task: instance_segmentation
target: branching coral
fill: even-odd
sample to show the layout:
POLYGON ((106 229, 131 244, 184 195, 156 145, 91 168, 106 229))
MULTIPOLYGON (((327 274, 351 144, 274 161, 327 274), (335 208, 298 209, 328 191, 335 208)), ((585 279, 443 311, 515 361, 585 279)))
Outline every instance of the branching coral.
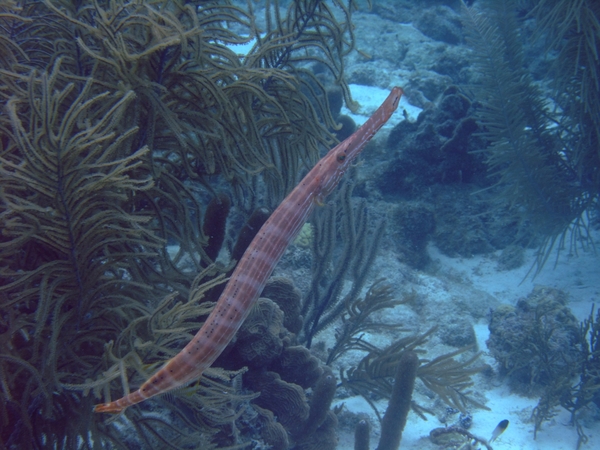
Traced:
MULTIPOLYGON (((372 407, 381 421, 381 417, 371 398, 373 394, 389 399, 393 390, 393 384, 391 379, 397 372, 399 363, 407 352, 423 352, 420 348, 436 329, 432 328, 422 335, 410 336, 397 340, 383 350, 367 343, 363 343, 363 350, 368 352, 357 366, 341 372, 342 383, 356 393, 362 396, 372 407)), ((474 399, 466 389, 472 385, 471 376, 480 371, 482 366, 474 365, 479 355, 475 354, 463 361, 455 361, 455 357, 470 350, 470 348, 462 348, 450 353, 444 354, 432 360, 420 360, 416 375, 426 386, 438 395, 445 403, 463 411, 469 403, 478 407, 487 408, 474 399)), ((423 415, 424 409, 413 403, 412 408, 418 415, 423 415)))
POLYGON ((370 330, 377 330, 392 329, 399 332, 402 328, 398 325, 382 323, 373 321, 370 317, 373 313, 404 303, 404 300, 396 300, 393 298, 391 285, 384 280, 381 279, 374 282, 364 296, 347 303, 345 311, 340 314, 341 323, 336 330, 335 343, 329 352, 327 359, 327 364, 330 364, 344 353, 354 349, 365 350, 365 343, 362 338, 362 334, 370 330))
MULTIPOLYGON (((22 431, 33 428, 29 417, 53 418, 66 412, 65 408, 56 406, 53 394, 64 380, 84 367, 90 369, 97 368, 104 341, 133 318, 133 310, 123 310, 121 315, 105 314, 105 308, 121 303, 125 294, 140 303, 149 291, 142 278, 134 281, 123 275, 136 258, 147 258, 161 242, 148 228, 149 217, 132 209, 132 198, 153 185, 146 170, 142 170, 147 148, 132 151, 131 147, 136 128, 122 127, 122 120, 134 98, 133 92, 91 95, 92 81, 78 86, 67 82, 58 62, 51 73, 12 78, 28 95, 22 97, 14 96, 5 104, 11 127, 8 144, 0 156, 2 191, 0 211, 3 225, 1 242, 3 258, 0 276, 3 331, 2 360, 3 371, 11 374, 3 386, 3 409, 9 404, 17 405, 18 415, 1 414, 5 418, 11 416, 24 423, 22 431), (29 403, 37 398, 35 407, 29 403)), ((39 421, 35 436, 41 439, 41 433, 54 434, 39 421)))
POLYGON ((578 419, 579 413, 592 402, 599 403, 600 397, 598 393, 600 388, 600 312, 597 311, 594 317, 594 305, 588 318, 581 323, 580 328, 580 338, 583 343, 578 383, 571 390, 570 395, 565 395, 560 399, 561 405, 571 413, 573 423, 577 428, 579 438, 577 447, 586 442, 587 438, 578 419))
POLYGON ((577 427, 581 442, 585 441, 585 435, 577 420, 578 414, 594 397, 599 385, 598 368, 598 317, 594 318, 593 311, 587 320, 579 325, 567 305, 566 294, 560 290, 539 286, 526 298, 518 300, 516 307, 503 305, 493 312, 490 327, 490 338, 487 343, 491 353, 500 364, 500 373, 508 377, 512 387, 540 397, 539 401, 532 414, 534 425, 534 437, 540 429, 543 423, 555 416, 559 405, 572 412, 572 420, 577 427), (574 378, 578 378, 578 383, 573 385, 574 378))
POLYGON ((589 190, 591 196, 597 198, 600 187, 600 157, 597 151, 600 139, 600 107, 596 100, 600 94, 600 86, 598 82, 600 75, 600 56, 597 51, 600 44, 600 5, 592 0, 579 0, 575 1, 561 0, 552 1, 542 0, 536 6, 531 14, 539 21, 535 37, 548 44, 548 50, 557 52, 553 64, 556 77, 551 86, 555 100, 564 113, 558 116, 558 125, 564 140, 564 149, 574 167, 579 173, 579 181, 584 189, 589 190))
POLYGON ((116 426, 90 414, 94 394, 110 399, 137 384, 187 340, 211 305, 202 297, 222 281, 224 269, 211 265, 217 252, 202 219, 208 202, 218 191, 228 194, 237 213, 255 210, 263 192, 265 207, 279 203, 304 165, 315 159, 321 147, 330 143, 333 126, 322 84, 301 64, 324 63, 345 93, 342 56, 354 46, 349 15, 355 4, 331 3, 342 8, 346 22, 338 22, 326 1, 294 1, 288 15, 280 14, 277 2, 270 4, 267 35, 262 38, 253 21, 253 13, 231 5, 206 2, 196 5, 178 1, 124 2, 67 2, 48 0, 39 2, 3 2, 0 8, 0 100, 4 114, 0 114, 0 369, 0 443, 10 448, 134 446, 185 448, 198 444, 198 433, 203 432, 202 446, 240 444, 244 439, 232 431, 242 403, 255 395, 239 396, 238 372, 212 371, 221 381, 218 388, 211 379, 156 401, 172 414, 159 417, 143 407, 126 412, 122 418, 135 432, 125 439, 116 426), (259 38, 251 53, 242 58, 226 46, 259 38))
POLYGON ((586 221, 581 219, 585 209, 596 204, 600 192, 597 173, 599 168, 597 124, 600 120, 596 99, 598 90, 597 79, 593 74, 598 73, 599 61, 596 49, 598 42, 598 8, 587 1, 574 2, 560 1, 549 7, 549 2, 540 2, 537 8, 539 15, 541 36, 550 37, 551 47, 559 49, 558 75, 555 79, 557 90, 555 101, 565 107, 560 111, 551 111, 526 65, 513 2, 487 1, 485 14, 465 8, 465 22, 481 77, 474 88, 479 102, 478 119, 484 137, 489 141, 489 147, 482 149, 491 177, 496 184, 498 200, 511 205, 520 217, 520 223, 531 223, 543 242, 538 254, 537 271, 544 264, 555 244, 562 248, 568 232, 572 231, 573 244, 578 240, 587 241, 586 221), (562 37, 573 36, 563 42, 562 37), (584 64, 590 70, 581 70, 584 64), (563 21, 564 13, 569 19, 563 21))
POLYGON ((569 378, 573 376, 577 362, 577 348, 580 343, 578 335, 578 323, 568 307, 566 296, 561 290, 539 286, 526 298, 519 299, 515 307, 504 305, 493 311, 490 323, 490 337, 487 344, 493 357, 500 363, 500 372, 509 378, 513 387, 530 394, 552 383, 558 378, 569 378))
POLYGON ((349 183, 336 193, 338 208, 330 208, 315 216, 312 222, 314 231, 313 251, 316 256, 312 270, 313 273, 310 290, 302 305, 302 314, 305 318, 300 339, 310 348, 314 336, 335 321, 349 305, 357 300, 367 279, 368 271, 375 257, 385 226, 385 221, 380 221, 375 227, 373 232, 368 232, 368 219, 365 202, 359 202, 355 208, 351 200, 353 185, 349 183), (341 296, 346 276, 352 277, 352 286, 349 292, 341 296), (335 252, 338 242, 343 246, 339 255, 335 252))

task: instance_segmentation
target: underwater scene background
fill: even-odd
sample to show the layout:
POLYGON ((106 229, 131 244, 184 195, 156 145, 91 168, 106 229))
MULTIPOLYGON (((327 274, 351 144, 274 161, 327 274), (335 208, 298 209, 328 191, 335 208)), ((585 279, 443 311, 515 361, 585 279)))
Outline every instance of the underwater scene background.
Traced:
POLYGON ((15 449, 423 449, 589 449, 600 446, 600 315, 595 305, 600 295, 599 257, 600 131, 599 73, 600 5, 594 0, 440 0, 122 1, 0 1, 0 439, 0 448, 15 449), (114 400, 137 388, 188 343, 210 313, 236 263, 268 216, 326 151, 349 136, 374 112, 395 85, 405 90, 398 110, 369 144, 336 191, 319 206, 288 249, 236 336, 199 381, 130 407, 118 415, 93 413, 94 405, 114 400))

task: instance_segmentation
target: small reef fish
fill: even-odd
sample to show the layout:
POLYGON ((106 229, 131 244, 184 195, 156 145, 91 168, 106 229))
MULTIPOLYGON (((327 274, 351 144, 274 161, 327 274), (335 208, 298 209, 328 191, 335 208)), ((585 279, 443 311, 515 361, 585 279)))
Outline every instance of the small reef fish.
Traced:
POLYGON ((94 412, 119 413, 129 406, 179 387, 201 376, 202 372, 212 364, 230 342, 245 319, 263 289, 266 282, 288 245, 297 235, 316 204, 323 204, 325 197, 332 192, 352 162, 378 130, 386 123, 398 106, 403 90, 395 86, 388 97, 369 119, 352 135, 329 151, 291 192, 275 210, 256 235, 241 258, 213 310, 201 328, 183 350, 171 359, 136 391, 112 402, 96 405, 94 412))
POLYGON ((509 424, 509 420, 504 420, 500 421, 496 428, 495 428, 489 441, 489 443, 491 443, 505 431, 509 424))

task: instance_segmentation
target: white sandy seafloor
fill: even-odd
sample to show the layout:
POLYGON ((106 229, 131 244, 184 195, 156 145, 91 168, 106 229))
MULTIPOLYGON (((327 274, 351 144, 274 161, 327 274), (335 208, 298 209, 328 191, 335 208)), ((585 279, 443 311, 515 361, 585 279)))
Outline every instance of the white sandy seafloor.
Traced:
MULTIPOLYGON (((433 245, 427 249, 438 267, 434 274, 415 272, 410 279, 427 298, 450 302, 458 298, 477 301, 479 292, 487 307, 494 307, 502 303, 515 304, 519 298, 527 296, 537 284, 566 291, 570 300, 569 307, 580 322, 588 317, 593 303, 600 304, 600 254, 593 249, 579 250, 577 255, 571 254, 568 249, 561 252, 557 264, 552 256, 535 279, 527 275, 535 258, 534 250, 527 250, 527 262, 518 269, 500 272, 496 269, 498 253, 470 258, 450 258, 440 253, 433 245)), ((496 426, 503 418, 510 421, 509 427, 492 445, 495 450, 534 449, 559 449, 572 450, 576 448, 578 437, 575 428, 570 425, 570 414, 558 406, 555 418, 544 423, 535 440, 533 436, 533 424, 530 419, 533 408, 537 405, 538 398, 526 398, 512 393, 504 381, 476 375, 473 390, 483 394, 483 399, 490 411, 472 408, 473 424, 469 431, 477 436, 488 439, 496 426)), ((429 416, 426 422, 411 411, 403 434, 401 449, 438 449, 429 439, 429 433, 432 429, 445 426, 434 416, 429 416)), ((406 270, 384 250, 376 262, 374 272, 399 285, 407 283, 406 270)), ((377 418, 365 400, 358 396, 336 400, 336 404, 343 403, 347 412, 368 414, 372 425, 371 448, 376 448, 379 437, 377 418)), ((361 104, 361 113, 369 115, 390 91, 353 85, 352 90, 354 98, 361 104)), ((581 420, 588 441, 581 449, 600 449, 600 427, 599 414, 597 409, 581 420)), ((483 354, 480 361, 496 368, 496 363, 487 353, 486 341, 489 333, 486 319, 481 319, 474 327, 479 349, 483 354)), ((338 449, 354 449, 353 429, 341 425, 338 449)), ((419 109, 404 103, 399 108, 406 109, 409 117, 417 117, 419 109)), ((381 348, 387 344, 386 339, 372 337, 381 348)), ((381 413, 385 411, 388 402, 383 400, 378 403, 381 413)), ((600 233, 595 233, 596 248, 600 250, 600 233)), ((398 321, 406 320, 406 316, 399 313, 398 321)), ((394 119, 402 120, 402 114, 396 113, 394 119)))
MULTIPOLYGON (((569 306, 578 319, 582 320, 588 317, 592 303, 600 303, 600 255, 591 251, 579 252, 579 256, 562 255, 556 267, 550 262, 535 279, 524 278, 534 259, 533 251, 528 251, 528 263, 518 269, 505 272, 497 272, 495 254, 466 259, 445 257, 430 245, 429 251, 432 257, 440 263, 439 273, 444 273, 448 270, 460 275, 465 287, 487 292, 501 303, 513 303, 518 299, 530 293, 536 284, 558 288, 568 293, 571 300, 569 306)), ((476 376, 474 390, 482 389, 489 411, 474 409, 470 411, 473 416, 473 425, 469 431, 479 437, 489 439, 493 430, 502 419, 510 420, 509 428, 492 445, 495 450, 534 449, 546 450, 557 449, 574 450, 578 439, 576 429, 569 424, 570 414, 561 408, 557 408, 558 416, 543 424, 534 441, 533 434, 533 424, 530 420, 532 411, 537 403, 538 398, 526 398, 511 393, 507 385, 498 379, 496 386, 492 386, 480 376, 476 376)), ((403 436, 401 449, 438 449, 427 436, 432 429, 445 426, 436 417, 428 416, 428 420, 424 421, 411 411, 403 436)), ((436 276, 420 273, 419 277, 421 285, 428 285, 430 296, 436 296, 436 289, 440 290, 439 295, 445 298, 462 294, 461 283, 451 284, 439 283, 436 276)), ((369 406, 360 396, 339 400, 349 412, 369 414, 372 424, 377 424, 377 419, 369 406)), ((585 421, 584 431, 589 440, 581 449, 600 449, 600 424, 597 417, 595 421, 585 421)), ((479 348, 483 352, 482 361, 493 366, 496 362, 486 354, 487 348, 485 343, 489 335, 487 323, 483 321, 474 325, 479 348)), ((354 439, 351 430, 342 430, 338 449, 353 449, 354 439)), ((379 436, 376 427, 372 433, 371 448, 376 448, 379 436)), ((383 400, 380 404, 382 413, 388 404, 383 400)), ((600 244, 600 236, 596 236, 596 242, 600 244)))

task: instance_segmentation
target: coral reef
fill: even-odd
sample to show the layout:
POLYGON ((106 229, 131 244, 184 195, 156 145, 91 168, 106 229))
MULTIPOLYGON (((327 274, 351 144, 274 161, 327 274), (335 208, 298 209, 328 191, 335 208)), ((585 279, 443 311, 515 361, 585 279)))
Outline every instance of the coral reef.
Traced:
MULTIPOLYGON (((413 55, 413 48, 392 48, 397 65, 409 81, 406 85, 410 102, 425 109, 415 123, 403 122, 390 135, 389 146, 395 153, 393 159, 376 169, 384 170, 383 176, 378 176, 376 185, 387 201, 427 201, 436 211, 436 243, 446 254, 469 256, 515 245, 526 248, 540 246, 534 274, 544 265, 552 249, 590 245, 588 215, 597 216, 600 188, 598 145, 600 114, 597 104, 599 63, 598 51, 598 3, 587 0, 574 4, 565 0, 545 1, 535 5, 515 1, 485 0, 461 7, 462 2, 430 2, 415 5, 408 2, 374 6, 380 17, 376 23, 379 30, 386 30, 390 23, 405 24, 409 17, 416 27, 436 41, 432 42, 408 26, 398 25, 405 42, 427 42, 413 47, 421 49, 421 55, 413 55), (462 44, 465 35, 473 54, 465 54, 462 44), (425 49, 437 55, 434 62, 422 54, 425 49), (439 44, 443 40, 454 42, 451 46, 439 44), (452 83, 464 87, 458 91, 452 83), (462 25, 456 22, 461 13, 462 25)), ((382 86, 389 82, 372 67, 375 63, 365 61, 354 65, 350 74, 382 86)), ((374 50, 378 65, 393 59, 384 52, 393 47, 382 45, 374 50)))
MULTIPOLYGON (((467 352, 470 348, 464 348, 438 357, 430 361, 419 359, 416 352, 422 352, 421 347, 436 329, 434 328, 421 335, 406 337, 398 340, 383 350, 366 343, 361 348, 369 353, 360 361, 359 365, 341 373, 342 385, 361 396, 371 405, 381 423, 381 434, 377 450, 395 450, 399 448, 403 430, 406 424, 408 413, 412 410, 425 420, 425 413, 433 413, 411 400, 416 380, 420 379, 425 386, 435 392, 453 411, 456 406, 463 412, 467 403, 486 409, 486 407, 473 399, 464 389, 472 385, 470 376, 480 371, 482 367, 472 366, 480 355, 476 354, 461 362, 457 362, 453 357, 467 352), (381 397, 390 399, 383 418, 374 404, 374 399, 381 397)), ((355 450, 368 450, 369 446, 368 434, 370 429, 369 420, 362 419, 355 425, 355 450)), ((471 415, 465 414, 461 425, 465 426, 471 415)), ((465 428, 457 427, 465 435, 472 436, 465 428)), ((460 438, 464 444, 464 436, 460 438)))
POLYGON ((597 208, 600 185, 596 171, 600 165, 597 149, 600 110, 597 106, 599 59, 597 52, 600 10, 596 2, 584 1, 574 4, 568 1, 540 2, 532 16, 537 16, 537 41, 543 44, 538 53, 546 54, 557 49, 560 56, 555 65, 554 90, 550 103, 528 69, 516 9, 516 1, 487 0, 483 11, 464 7, 464 21, 475 58, 474 64, 480 75, 473 87, 479 106, 476 112, 477 122, 488 145, 481 147, 489 173, 494 178, 497 202, 512 205, 511 212, 519 224, 528 224, 543 241, 538 253, 536 272, 542 267, 556 243, 564 241, 566 234, 573 234, 572 246, 578 241, 584 244, 590 239, 582 216, 587 208, 597 208), (561 40, 572 33, 578 34, 576 38, 561 40), (558 106, 553 110, 548 106, 551 102, 558 106), (562 16, 568 13, 569 20, 563 21, 562 16), (583 64, 591 70, 580 70, 583 64))
POLYGON ((484 146, 484 142, 476 132, 479 128, 475 120, 475 109, 471 101, 455 86, 450 86, 445 91, 436 105, 431 105, 420 114, 416 122, 402 121, 392 131, 388 139, 388 146, 396 151, 397 156, 385 166, 383 174, 377 177, 375 185, 385 198, 400 204, 395 215, 407 215, 402 221, 392 218, 392 233, 396 235, 400 254, 405 254, 404 261, 418 268, 423 268, 429 260, 424 247, 432 239, 441 251, 451 256, 470 256, 504 248, 509 245, 531 242, 531 234, 525 226, 517 226, 518 222, 508 208, 498 207, 496 197, 487 190, 493 182, 486 177, 486 168, 481 155, 475 151, 484 146), (412 232, 418 227, 418 233, 412 232))
POLYGON ((538 286, 525 298, 519 299, 515 306, 504 305, 494 310, 489 324, 490 334, 487 344, 491 354, 499 363, 500 373, 508 378, 513 389, 529 394, 538 394, 545 387, 553 384, 557 378, 570 378, 576 374, 580 341, 579 332, 579 324, 568 307, 566 293, 556 289, 538 286))
POLYGON ((455 87, 451 86, 445 90, 437 106, 431 106, 423 111, 414 123, 406 121, 400 122, 388 136, 388 146, 402 151, 378 181, 377 186, 386 195, 400 195, 410 198, 416 192, 425 187, 440 183, 444 184, 477 182, 484 178, 485 170, 481 157, 473 153, 480 141, 471 136, 477 129, 474 121, 471 101, 455 87))
POLYGON ((598 388, 600 384, 600 314, 594 315, 594 307, 586 320, 579 324, 568 307, 566 295, 561 290, 539 286, 526 298, 520 299, 515 307, 504 305, 493 311, 490 326, 490 337, 488 344, 491 353, 500 364, 500 373, 508 378, 513 388, 526 394, 541 397, 532 413, 535 438, 543 423, 555 417, 557 407, 561 406, 571 413, 571 419, 577 430, 578 436, 577 449, 588 440, 579 421, 579 416, 591 402, 599 404, 598 388))
POLYGON ((355 443, 354 450, 369 450, 370 438, 370 425, 368 420, 363 419, 358 422, 355 428, 355 443))
POLYGON ((399 360, 393 388, 390 397, 389 405, 382 419, 381 436, 377 450, 398 450, 403 432, 411 406, 412 395, 419 365, 419 361, 416 352, 408 351, 403 353, 399 360))
MULTIPOLYGON (((568 394, 561 397, 560 402, 561 406, 568 410, 571 414, 572 423, 576 426, 579 437, 577 445, 577 449, 588 440, 578 419, 580 414, 592 401, 596 406, 600 406, 600 396, 599 392, 600 384, 600 311, 594 315, 594 307, 593 305, 589 316, 580 326, 580 338, 583 342, 580 358, 581 362, 577 382, 568 392, 568 394)), ((543 410, 537 416, 536 431, 542 420, 547 419, 543 410)))
POLYGON ((274 450, 285 450, 289 448, 289 441, 287 432, 281 424, 277 422, 274 415, 271 411, 263 409, 256 405, 253 405, 253 409, 257 412, 259 419, 258 421, 261 432, 259 436, 263 439, 262 440, 274 450))
MULTIPOLYGON (((224 367, 235 368, 249 367, 243 378, 244 387, 260 394, 252 403, 258 407, 260 419, 259 426, 266 427, 270 430, 265 442, 269 442, 271 434, 280 436, 269 417, 271 412, 288 437, 288 444, 294 448, 315 449, 334 449, 337 441, 336 426, 337 420, 330 410, 330 406, 337 387, 337 381, 331 370, 311 355, 305 347, 289 345, 294 337, 283 326, 283 314, 274 301, 267 298, 260 298, 237 334, 235 343, 230 344, 231 348, 216 362, 224 367), (306 391, 312 389, 310 397, 306 391)), ((278 438, 277 447, 284 448, 285 443, 278 438)), ((280 289, 271 289, 272 294, 283 291, 280 289)), ((275 285, 281 284, 281 280, 275 280, 275 285)))
POLYGON ((438 428, 431 430, 429 437, 432 442, 442 448, 473 448, 474 445, 481 444, 488 450, 492 450, 492 447, 486 439, 477 436, 462 427, 456 426, 449 426, 451 427, 438 428))
POLYGON ((233 360, 238 361, 242 366, 247 366, 250 368, 260 368, 269 365, 274 359, 280 355, 283 348, 283 342, 281 338, 286 331, 283 326, 283 313, 275 303, 268 299, 260 298, 255 305, 234 338, 236 343, 233 347, 231 356, 233 360))
POLYGON ((427 252, 426 247, 435 230, 435 218, 434 213, 429 204, 411 201, 405 201, 396 206, 391 214, 391 232, 392 238, 397 247, 397 253, 400 260, 416 269, 424 269, 431 260, 427 252))
POLYGON ((306 248, 310 248, 312 244, 313 236, 312 226, 310 223, 306 223, 301 229, 299 233, 294 242, 294 244, 300 247, 306 248))
POLYGON ((354 182, 348 181, 336 192, 334 200, 335 207, 316 212, 311 220, 313 231, 313 251, 314 255, 310 290, 303 302, 301 313, 304 318, 304 323, 299 339, 310 348, 313 339, 318 333, 338 319, 342 313, 351 304, 359 299, 361 291, 365 284, 385 228, 385 221, 381 220, 376 224, 369 224, 369 219, 364 199, 354 204, 351 198, 354 182), (346 276, 352 278, 352 286, 349 292, 342 295, 346 276))
POLYGON ((292 333, 298 334, 302 326, 302 316, 300 315, 301 303, 301 293, 289 279, 281 277, 272 277, 267 283, 262 293, 262 296, 272 299, 284 313, 284 319, 283 323, 286 329, 292 333))
MULTIPOLYGON (((383 349, 367 343, 362 343, 362 351, 367 352, 357 366, 341 372, 342 385, 364 398, 371 406, 381 422, 382 418, 373 401, 373 397, 391 398, 394 386, 391 377, 400 374, 405 375, 398 367, 405 354, 413 352, 422 352, 422 347, 436 330, 435 327, 422 334, 402 337, 383 349)), ((471 376, 481 371, 483 367, 475 364, 480 354, 476 353, 461 361, 457 361, 455 357, 469 352, 473 347, 465 347, 439 356, 431 360, 419 359, 416 370, 418 380, 427 388, 439 396, 444 403, 465 412, 468 404, 487 409, 485 405, 477 401, 466 389, 473 385, 471 376)), ((413 402, 411 406, 413 411, 424 418, 424 412, 430 412, 413 402)), ((395 405, 392 410, 399 407, 395 405)))
MULTIPOLYGON (((117 397, 138 385, 186 343, 208 313, 229 272, 262 222, 324 149, 353 130, 352 120, 339 114, 342 103, 353 108, 345 75, 355 82, 388 86, 402 61, 413 101, 426 108, 416 122, 399 124, 390 137, 394 158, 379 178, 377 195, 405 202, 392 216, 399 249, 420 268, 428 264, 424 248, 430 237, 449 255, 465 255, 507 248, 498 262, 502 269, 517 266, 524 245, 537 243, 533 228, 548 248, 565 237, 562 233, 587 208, 598 208, 598 35, 598 2, 541 1, 531 11, 538 48, 556 53, 556 63, 542 62, 532 78, 519 43, 521 26, 511 12, 512 2, 480 1, 494 13, 465 12, 478 66, 471 70, 471 54, 459 45, 463 32, 457 20, 459 1, 374 2, 375 16, 353 28, 354 0, 298 0, 279 2, 148 1, 25 1, 0 3, 0 387, 0 446, 10 449, 63 448, 238 448, 250 442, 279 449, 331 449, 336 444, 336 413, 329 409, 336 381, 326 365, 352 349, 368 353, 363 362, 341 376, 348 388, 370 396, 389 397, 401 352, 415 350, 426 337, 403 338, 383 351, 366 343, 361 334, 377 329, 398 331, 398 324, 380 323, 372 315, 401 303, 382 279, 369 283, 369 270, 384 233, 384 221, 368 218, 365 200, 351 199, 355 178, 340 191, 333 207, 319 211, 303 241, 315 263, 305 281, 311 291, 304 300, 289 279, 272 280, 237 339, 199 382, 110 418, 91 414, 93 403, 117 397), (361 61, 349 72, 344 66, 350 51, 368 26, 379 32, 370 56, 364 47, 351 58, 361 61), (321 347, 322 362, 313 355, 319 333, 335 324, 335 340, 331 348, 321 347), (400 27, 415 42, 426 37, 406 23, 410 20, 434 40, 414 47, 395 36, 400 27), (480 81, 474 95, 448 85, 480 81), (556 111, 540 103, 539 85, 551 96, 556 111), (230 46, 255 40, 254 46, 243 56, 230 46), (557 75, 555 84, 545 83, 543 67, 557 75), (493 5, 509 5, 504 16, 493 5), (496 126, 508 117, 508 128, 496 126)), ((544 292, 557 303, 527 298, 510 311, 494 311, 495 337, 510 340, 499 328, 527 325, 537 341, 520 344, 539 365, 529 368, 523 355, 510 363, 502 346, 495 347, 509 377, 538 386, 541 398, 533 418, 537 431, 559 405, 570 411, 584 441, 578 417, 588 404, 598 401, 599 315, 575 325, 558 293, 544 292), (559 344, 574 350, 568 360, 560 354, 559 344)), ((446 402, 464 410, 473 360, 454 361, 464 348, 430 361, 421 358, 416 378, 446 402)), ((441 332, 443 342, 458 346, 472 342, 472 330, 460 323, 464 334, 449 327, 441 332)), ((574 238, 585 242, 584 226, 574 238)), ((368 424, 361 427, 363 449, 368 424)))
POLYGON ((416 28, 433 39, 455 45, 461 42, 463 38, 462 29, 462 25, 459 14, 448 6, 439 5, 424 11, 416 21, 415 24, 416 28))
MULTIPOLYGON (((351 104, 342 58, 354 47, 350 16, 355 3, 295 0, 284 13, 272 4, 263 10, 265 27, 258 31, 255 12, 223 2, 148 1, 43 1, 3 2, 0 8, 0 106, 0 215, 2 222, 0 241, 0 446, 23 449, 58 447, 73 448, 119 447, 124 448, 212 448, 244 444, 246 438, 237 432, 236 421, 247 412, 262 422, 269 441, 286 447, 280 426, 269 415, 247 407, 255 392, 240 394, 243 372, 212 367, 198 383, 125 412, 116 421, 90 414, 93 403, 118 396, 138 384, 187 342, 211 307, 211 291, 222 283, 229 267, 212 264, 228 239, 227 226, 264 207, 273 208, 296 182, 296 175, 334 141, 330 131, 337 125, 328 108, 325 88, 305 64, 315 59, 339 87, 346 103, 351 104), (227 46, 248 42, 257 37, 256 45, 242 58, 227 46), (338 5, 345 13, 343 23, 336 20, 328 3, 338 5)), ((248 328, 248 343, 233 352, 275 359, 284 349, 282 311, 271 305, 261 311, 274 321, 267 326, 274 338, 267 346, 248 328)), ((319 366, 305 357, 307 372, 318 372, 319 366)), ((314 385, 321 372, 304 379, 314 385)), ((243 251, 245 240, 240 236, 238 251, 243 251)))

